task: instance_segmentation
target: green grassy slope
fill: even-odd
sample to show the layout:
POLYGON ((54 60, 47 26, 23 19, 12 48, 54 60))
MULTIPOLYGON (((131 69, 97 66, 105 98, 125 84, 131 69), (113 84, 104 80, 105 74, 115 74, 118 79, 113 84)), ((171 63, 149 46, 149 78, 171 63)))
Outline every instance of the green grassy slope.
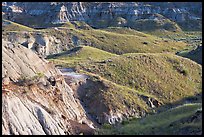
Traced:
MULTIPOLYGON (((74 23, 68 23, 64 24, 59 27, 61 29, 60 31, 64 33, 68 33, 73 36, 77 37, 82 44, 83 46, 83 43, 89 43, 88 45, 92 47, 95 47, 109 52, 118 54, 131 53, 143 53, 170 52, 176 52, 176 51, 184 49, 187 45, 185 43, 181 42, 177 42, 170 40, 162 39, 155 36, 149 35, 141 32, 135 31, 132 30, 133 33, 129 33, 125 28, 123 33, 116 31, 112 29, 105 30, 103 29, 95 29, 91 28, 84 24, 80 25, 81 24, 76 22, 74 23)), ((54 33, 56 32, 51 29, 47 29, 43 31, 46 31, 48 33, 54 33)))
POLYGON ((92 73, 97 74, 107 79, 120 85, 127 86, 134 89, 139 90, 147 94, 156 96, 164 103, 174 102, 186 97, 190 96, 194 96, 196 94, 201 92, 202 78, 201 80, 202 67, 196 63, 188 59, 183 58, 172 54, 152 53, 140 53, 136 54, 132 53, 111 58, 108 62, 103 62, 88 63, 90 64, 84 63, 80 63, 79 68, 92 73), (188 92, 185 91, 188 90, 188 92))
POLYGON ((75 66, 80 63, 85 63, 95 62, 103 60, 105 60, 114 56, 118 56, 118 55, 107 52, 93 47, 88 46, 84 46, 82 47, 77 47, 65 52, 58 54, 48 56, 48 60, 49 59, 57 64, 57 62, 61 63, 59 62, 65 63, 67 67, 75 66))
POLYGON ((196 36, 202 36, 202 32, 200 31, 189 31, 173 32, 165 30, 156 30, 154 31, 142 31, 145 33, 153 35, 164 38, 175 39, 175 40, 185 38, 189 39, 188 38, 198 37, 196 36))
POLYGON ((97 116, 100 117, 104 112, 109 114, 110 110, 114 113, 118 113, 125 114, 135 109, 135 113, 141 114, 140 113, 142 112, 147 113, 151 113, 152 111, 150 107, 146 104, 146 101, 141 98, 141 96, 150 97, 152 97, 141 92, 127 87, 126 86, 122 86, 110 81, 103 78, 95 74, 87 72, 81 71, 80 72, 80 73, 84 73, 88 75, 89 79, 83 84, 80 87, 77 91, 79 95, 81 101, 86 104, 86 108, 88 111, 88 113, 95 117, 97 116))
POLYGON ((9 23, 11 24, 6 25, 3 27, 3 31, 12 31, 16 32, 23 31, 33 31, 40 32, 46 35, 51 35, 55 36, 60 39, 64 40, 64 35, 69 35, 70 39, 74 38, 75 36, 78 40, 77 44, 78 43, 80 43, 76 46, 80 46, 87 45, 93 47, 113 53, 117 54, 132 53, 151 53, 172 52, 176 52, 182 50, 186 48, 187 44, 183 42, 178 42, 171 40, 167 39, 159 38, 156 36, 151 35, 140 32, 130 29, 121 28, 117 30, 113 28, 103 29, 94 29, 85 23, 81 22, 74 22, 64 23, 56 25, 56 28, 58 28, 58 30, 53 28, 54 27, 39 30, 30 28, 13 22, 8 21, 4 20, 9 23))
POLYGON ((178 41, 182 41, 187 43, 192 46, 195 46, 201 44, 202 40, 202 31, 188 31, 174 32, 163 30, 158 30, 154 31, 145 31, 143 32, 151 35, 157 36, 161 38, 164 38, 173 40, 178 41))
POLYGON ((200 64, 202 64, 202 31, 187 31, 177 32, 173 32, 162 30, 157 30, 155 31, 145 31, 145 33, 157 36, 161 38, 164 38, 173 40, 178 41, 182 41, 188 44, 189 46, 182 50, 177 52, 176 54, 180 56, 188 58, 200 64))
POLYGON ((2 23, 3 23, 2 27, 2 31, 32 31, 35 29, 19 24, 8 20, 2 19, 2 23))
POLYGON ((81 70, 99 75, 101 77, 119 85, 127 87, 143 93, 150 96, 154 96, 156 98, 161 102, 165 104, 172 103, 187 97, 195 95, 201 93, 202 89, 202 81, 201 77, 202 71, 202 66, 188 59, 171 54, 161 53, 130 53, 118 56, 99 50, 95 50, 94 48, 84 46, 79 54, 74 54, 71 56, 60 56, 52 60, 57 64, 67 67, 75 67, 78 71, 81 70), (73 62, 78 62, 74 65, 73 62), (92 59, 91 61, 87 57, 92 59), (185 91, 188 90, 188 92, 185 91))
POLYGON ((177 53, 177 55, 188 58, 200 64, 202 64, 202 46, 198 46, 198 47, 190 49, 185 50, 177 53))
POLYGON ((145 19, 139 19, 141 20, 137 20, 133 22, 134 21, 129 22, 130 26, 135 29, 141 31, 148 31, 146 30, 150 31, 161 30, 165 30, 175 32, 180 32, 182 31, 180 27, 174 22, 168 19, 157 20, 145 19))
POLYGON ((120 125, 115 127, 112 127, 107 125, 105 126, 101 129, 95 134, 100 134, 127 135, 176 135, 181 134, 185 135, 196 134, 201 134, 202 132, 202 112, 198 116, 198 112, 196 115, 197 110, 202 108, 202 105, 199 103, 195 104, 186 104, 167 111, 152 115, 150 115, 144 118, 140 119, 135 119, 124 122, 120 125), (195 119, 192 118, 194 117, 195 119))

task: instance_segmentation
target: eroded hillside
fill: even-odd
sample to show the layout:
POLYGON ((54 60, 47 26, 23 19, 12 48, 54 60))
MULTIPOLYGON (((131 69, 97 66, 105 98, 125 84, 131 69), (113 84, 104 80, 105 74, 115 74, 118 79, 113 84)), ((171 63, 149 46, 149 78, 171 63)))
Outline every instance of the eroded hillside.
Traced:
POLYGON ((112 134, 117 135, 121 134, 140 135, 146 134, 151 135, 198 135, 202 134, 202 58, 202 29, 201 3, 178 3, 170 2, 166 3, 138 2, 95 2, 91 3, 83 2, 40 2, 36 3, 18 2, 2 2, 2 9, 2 103, 2 134, 7 135, 83 135, 112 134))
POLYGON ((80 130, 76 131, 71 128, 75 125, 70 124, 70 121, 75 121, 76 125, 78 123, 82 126, 91 131, 93 130, 93 123, 87 118, 86 113, 80 104, 78 99, 74 98, 72 89, 67 85, 63 77, 57 69, 51 64, 43 59, 41 59, 35 54, 30 50, 20 45, 16 45, 6 41, 3 41, 2 46, 3 50, 2 67, 3 71, 2 76, 3 83, 2 88, 2 119, 3 121, 2 126, 3 130, 3 134, 61 134, 79 134, 80 130))

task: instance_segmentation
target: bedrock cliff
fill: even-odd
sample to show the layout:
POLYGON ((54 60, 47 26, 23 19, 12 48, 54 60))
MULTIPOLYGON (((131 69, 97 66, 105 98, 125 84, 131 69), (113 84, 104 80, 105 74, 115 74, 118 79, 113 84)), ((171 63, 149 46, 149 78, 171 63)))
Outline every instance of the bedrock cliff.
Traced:
POLYGON ((87 118, 85 111, 78 100, 74 98, 72 89, 67 85, 63 77, 57 69, 53 65, 46 61, 40 58, 30 50, 20 45, 16 45, 6 41, 3 41, 2 49, 3 47, 2 70, 3 70, 2 77, 2 124, 3 134, 46 134, 50 135, 57 134, 77 134, 82 133, 87 134, 92 134, 94 127, 93 123, 87 118), (72 127, 78 124, 80 128, 77 131, 72 127))
POLYGON ((200 29, 202 25, 201 26, 202 14, 202 5, 198 2, 186 2, 182 3, 178 2, 165 2, 167 3, 159 2, 156 3, 152 2, 40 2, 36 3, 32 2, 3 2, 3 15, 9 19, 27 25, 32 25, 23 19, 27 18, 31 20, 38 18, 38 24, 35 26, 39 26, 48 23, 60 23, 72 21, 84 21, 90 25, 94 27, 121 26, 125 26, 132 27, 137 29, 135 22, 145 19, 157 21, 161 21, 165 19, 168 19, 179 24, 182 28, 200 29), (190 23, 184 24, 187 20, 190 23), (191 28, 192 24, 197 24, 192 27, 191 28))

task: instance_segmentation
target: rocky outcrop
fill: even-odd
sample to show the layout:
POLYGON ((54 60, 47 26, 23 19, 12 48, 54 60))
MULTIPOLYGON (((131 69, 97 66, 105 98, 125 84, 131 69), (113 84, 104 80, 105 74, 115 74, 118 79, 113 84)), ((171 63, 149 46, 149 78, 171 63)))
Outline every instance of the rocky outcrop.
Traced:
MULTIPOLYGON (((72 36, 69 36, 67 33, 66 36, 63 36, 63 34, 58 34, 58 32, 55 32, 56 35, 49 34, 45 33, 31 32, 21 32, 17 33, 13 32, 8 32, 3 35, 3 39, 12 43, 23 45, 25 47, 32 50, 33 51, 37 54, 44 57, 48 55, 62 52, 74 47, 74 46, 78 46, 72 40, 72 36)), ((53 30, 56 31, 58 30, 53 30)))
POLYGON ((23 76, 26 77, 31 77, 35 75, 37 73, 42 73, 49 77, 58 72, 54 69, 49 69, 53 67, 50 63, 44 60, 43 62, 42 59, 41 59, 35 54, 30 50, 20 45, 14 44, 11 43, 3 40, 2 49, 3 50, 2 55, 2 68, 3 72, 2 73, 2 77, 9 77, 12 81, 16 82, 18 79, 19 78, 23 76))
POLYGON ((161 18, 155 15, 159 14, 165 18, 166 18, 181 24, 185 21, 201 22, 202 18, 202 8, 201 3, 187 2, 181 2, 183 3, 175 2, 156 2, 158 3, 152 2, 94 2, 90 3, 86 2, 41 2, 37 3, 27 2, 8 2, 3 4, 3 13, 5 13, 5 17, 8 17, 18 22, 20 22, 16 16, 18 14, 25 15, 29 15, 37 17, 44 18, 42 22, 46 22, 59 23, 73 21, 84 21, 89 24, 96 27, 100 27, 108 26, 112 25, 121 26, 127 26, 131 27, 131 23, 126 22, 133 22, 141 19, 160 20, 161 18), (120 21, 115 24, 111 24, 118 18, 122 18, 126 21, 120 22, 120 21), (19 10, 15 10, 17 6, 19 10))
POLYGON ((86 125, 86 130, 93 130, 94 126, 87 116, 85 111, 81 105, 78 99, 74 98, 72 89, 67 85, 63 77, 57 69, 55 69, 53 65, 47 61, 41 59, 29 49, 26 48, 21 45, 17 45, 3 40, 2 46, 3 50, 2 59, 2 103, 2 127, 3 131, 2 133, 6 135, 11 134, 18 135, 16 134, 27 135, 25 134, 34 135, 32 134, 38 135, 45 134, 49 135, 60 134, 77 134, 72 128, 73 125, 70 124, 70 120, 74 121, 82 126, 82 127, 86 125), (54 78, 55 84, 52 83, 54 78))

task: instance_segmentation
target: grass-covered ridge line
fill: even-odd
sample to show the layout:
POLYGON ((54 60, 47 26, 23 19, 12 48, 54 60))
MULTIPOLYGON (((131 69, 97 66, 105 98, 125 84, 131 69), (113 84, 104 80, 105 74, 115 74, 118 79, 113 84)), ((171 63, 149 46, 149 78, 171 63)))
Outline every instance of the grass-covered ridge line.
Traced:
POLYGON ((126 135, 175 135, 179 133, 184 132, 186 132, 182 134, 193 134, 198 133, 203 130, 202 129, 202 121, 198 119, 193 121, 191 121, 192 116, 200 109, 202 109, 202 104, 198 103, 194 103, 196 104, 186 104, 157 114, 147 116, 147 117, 140 119, 135 119, 124 122, 123 122, 121 126, 113 127, 107 125, 105 126, 101 129, 95 134, 101 134, 126 135))
POLYGON ((202 64, 202 46, 198 46, 196 47, 195 47, 185 50, 178 52, 177 55, 188 58, 200 64, 202 64))
POLYGON ((10 32, 10 31, 18 33, 18 32, 25 31, 29 31, 39 33, 39 32, 45 35, 50 35, 54 36, 59 39, 64 40, 64 36, 69 36, 72 40, 74 37, 78 40, 73 40, 73 43, 79 43, 76 45, 72 45, 72 47, 78 46, 82 46, 84 45, 93 47, 112 53, 116 54, 133 53, 149 53, 176 52, 182 50, 186 48, 187 44, 183 42, 177 42, 172 40, 161 38, 131 29, 125 28, 115 28, 113 27, 105 29, 96 29, 92 28, 84 22, 80 22, 74 21, 75 22, 70 22, 59 24, 58 24, 54 27, 50 27, 42 29, 34 29, 15 23, 11 22, 10 25, 5 25, 2 29, 6 32, 10 32))
POLYGON ((156 53, 133 53, 114 57, 112 57, 109 62, 95 62, 87 64, 88 63, 81 63, 78 67, 78 69, 82 69, 89 72, 100 75, 100 76, 120 85, 126 86, 144 92, 144 93, 156 96, 162 102, 167 103, 171 103, 182 99, 183 98, 201 93, 202 89, 202 81, 201 77, 202 71, 202 67, 198 64, 194 62, 189 59, 183 58, 172 54, 156 53), (185 91, 188 89, 188 92, 185 91))
POLYGON ((202 31, 188 31, 174 32, 163 30, 157 30, 155 31, 144 31, 144 33, 156 36, 161 38, 170 39, 176 41, 182 41, 194 47, 199 45, 202 44, 202 31))
MULTIPOLYGON (((113 53, 119 54, 130 53, 144 53, 171 52, 176 52, 176 51, 184 49, 187 45, 185 43, 181 42, 176 42, 171 40, 158 38, 157 36, 154 36, 139 32, 131 29, 127 30, 127 28, 122 28, 118 31, 112 28, 102 29, 94 29, 87 25, 87 24, 75 22, 71 22, 73 23, 67 23, 63 24, 59 27, 60 31, 66 34, 68 33, 69 34, 78 38, 80 44, 77 46, 80 46, 84 44, 84 43, 88 43, 89 46, 93 47, 113 53)), ((55 33, 56 32, 51 29, 44 29, 45 32, 55 34, 55 33)))
POLYGON ((15 32, 18 31, 16 32, 21 31, 34 31, 34 29, 20 24, 14 22, 4 19, 2 19, 2 30, 5 31, 15 32))
POLYGON ((133 89, 139 94, 147 95, 148 96, 152 96, 162 103, 166 104, 173 103, 188 97, 197 95, 201 93, 202 89, 202 81, 201 77, 202 73, 202 66, 188 59, 171 54, 161 53, 130 53, 122 55, 106 54, 102 55, 102 51, 93 49, 95 48, 85 46, 77 55, 75 51, 70 57, 66 55, 57 57, 56 59, 52 59, 55 64, 64 66, 65 67, 74 67, 78 71, 88 72, 99 75, 102 78, 112 82, 129 90, 133 89), (91 56, 87 56, 89 52, 92 53, 91 56), (100 56, 99 60, 95 60, 98 58, 94 56, 100 56), (91 50, 88 52, 85 50, 91 50), (91 57, 92 60, 88 59, 91 57), (93 52, 96 51, 96 54, 93 52), (112 55, 114 56, 107 56, 112 55), (188 90, 188 92, 185 91, 188 90))
MULTIPOLYGON (((81 96, 80 95, 80 100, 86 103, 86 105, 92 115, 99 115, 103 114, 103 112, 109 113, 110 109, 114 113, 119 113, 124 114, 133 110, 134 109, 138 113, 144 112, 145 113, 151 113, 152 111, 151 109, 141 97, 141 95, 142 95, 146 96, 145 94, 142 93, 133 89, 123 86, 119 85, 115 83, 105 79, 95 74, 83 71, 80 71, 80 73, 83 73, 89 76, 89 80, 87 80, 86 84, 82 84, 80 88, 78 92, 83 92, 80 94, 85 94, 81 96), (80 91, 80 90, 81 89, 86 89, 82 91, 80 91), (93 107, 97 107, 94 110, 93 107), (135 108, 137 108, 139 109, 135 109, 135 108)), ((146 95, 148 97, 153 97, 151 96, 146 95)))
POLYGON ((110 58, 114 56, 118 56, 118 55, 101 50, 93 47, 87 46, 84 46, 80 47, 76 47, 68 51, 66 51, 62 53, 48 56, 47 58, 51 60, 49 61, 54 61, 55 63, 59 62, 63 62, 67 64, 70 68, 70 66, 74 66, 80 63, 85 63, 96 62, 109 59, 110 58))
POLYGON ((145 31, 145 33, 157 36, 161 38, 169 39, 177 41, 182 41, 188 44, 189 46, 188 45, 185 49, 177 51, 177 55, 188 58, 200 64, 202 64, 202 31, 187 31, 177 32, 173 32, 162 30, 158 30, 154 31, 145 31))
MULTIPOLYGON (((178 24, 168 19, 157 20, 149 19, 138 19, 140 20, 132 21, 129 22, 131 27, 137 30, 142 31, 146 31, 149 30, 147 31, 151 30, 149 31, 161 30, 165 30, 175 32, 181 32, 182 30, 178 25, 178 24)), ((163 16, 161 15, 160 15, 158 16, 163 16)))

